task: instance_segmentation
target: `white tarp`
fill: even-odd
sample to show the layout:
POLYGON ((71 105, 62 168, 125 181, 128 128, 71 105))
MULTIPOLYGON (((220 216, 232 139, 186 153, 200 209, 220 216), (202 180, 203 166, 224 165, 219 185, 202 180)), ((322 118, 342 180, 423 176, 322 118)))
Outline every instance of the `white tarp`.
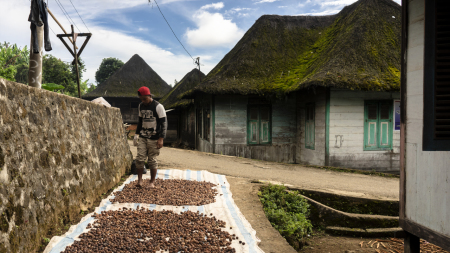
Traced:
POLYGON ((103 105, 107 107, 111 107, 111 105, 102 97, 98 97, 100 98, 97 98, 91 101, 92 102, 94 103, 103 105))
MULTIPOLYGON (((168 170, 158 170, 157 178, 168 179, 180 179, 204 181, 220 185, 215 188, 219 191, 215 202, 204 206, 166 206, 151 204, 129 203, 124 204, 112 203, 108 200, 114 198, 113 193, 117 191, 122 191, 125 185, 137 179, 136 175, 131 176, 109 196, 100 203, 100 206, 95 209, 94 213, 99 213, 102 211, 117 210, 123 207, 136 209, 138 206, 159 211, 164 209, 173 211, 177 213, 183 212, 189 210, 195 212, 200 212, 208 215, 211 213, 218 219, 226 222, 226 227, 222 229, 231 234, 236 234, 240 239, 233 241, 231 246, 236 249, 236 252, 255 253, 264 253, 257 245, 260 241, 256 236, 256 232, 242 214, 237 206, 234 202, 230 188, 225 176, 211 173, 206 171, 201 171, 179 170, 170 169, 168 170), (238 240, 245 242, 245 245, 240 244, 238 240)), ((93 213, 86 215, 77 225, 72 226, 66 234, 53 237, 43 253, 54 253, 61 252, 69 245, 76 241, 82 233, 88 231, 87 225, 94 222, 94 218, 91 217, 93 213)), ((143 174, 143 179, 150 179, 150 173, 143 174)))

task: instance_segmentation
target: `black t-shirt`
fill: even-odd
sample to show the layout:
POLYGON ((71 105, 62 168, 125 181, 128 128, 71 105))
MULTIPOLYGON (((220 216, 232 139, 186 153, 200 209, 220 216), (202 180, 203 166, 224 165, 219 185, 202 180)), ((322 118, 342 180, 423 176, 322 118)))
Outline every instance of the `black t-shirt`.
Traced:
POLYGON ((139 121, 136 132, 140 137, 147 138, 155 140, 166 137, 167 125, 167 119, 165 110, 162 104, 155 100, 154 100, 149 104, 140 103, 138 108, 139 114, 139 121))

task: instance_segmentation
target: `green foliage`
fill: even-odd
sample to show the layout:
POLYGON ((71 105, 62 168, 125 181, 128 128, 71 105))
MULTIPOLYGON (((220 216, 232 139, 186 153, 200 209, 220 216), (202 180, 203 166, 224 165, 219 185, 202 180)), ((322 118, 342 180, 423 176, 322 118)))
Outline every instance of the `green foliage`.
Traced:
POLYGON ((99 68, 97 71, 95 76, 97 83, 101 83, 108 79, 114 72, 121 68, 124 64, 124 62, 116 58, 110 57, 108 58, 104 58, 101 63, 99 68))
POLYGON ((27 76, 28 72, 29 56, 29 51, 26 46, 22 49, 15 44, 10 46, 10 43, 5 42, 2 44, 0 44, 0 76, 8 80, 13 81, 18 81, 24 83, 26 83, 27 76), (26 71, 23 69, 26 68, 26 71))
POLYGON ((306 235, 312 232, 312 227, 311 223, 307 218, 309 215, 309 205, 304 198, 300 196, 297 192, 287 193, 285 187, 280 185, 269 185, 262 188, 258 194, 266 215, 272 226, 278 230, 283 237, 292 239, 293 236, 297 240, 301 240, 306 235))
POLYGON ((42 89, 45 89, 51 91, 60 90, 65 88, 64 86, 52 83, 47 83, 49 84, 42 84, 42 89))
MULTIPOLYGON (((64 87, 61 91, 64 94, 71 96, 78 97, 77 77, 76 74, 75 66, 68 62, 64 62, 50 54, 48 54, 43 57, 43 83, 52 83, 60 85, 64 87)), ((80 83, 80 88, 82 95, 86 93, 88 88, 87 80, 80 83)), ((84 62, 80 59, 81 64, 79 65, 80 79, 82 78, 82 73, 85 72, 85 67, 84 62)))
POLYGON ((48 244, 50 241, 50 239, 49 238, 45 238, 44 236, 43 241, 44 239, 44 243, 48 244))

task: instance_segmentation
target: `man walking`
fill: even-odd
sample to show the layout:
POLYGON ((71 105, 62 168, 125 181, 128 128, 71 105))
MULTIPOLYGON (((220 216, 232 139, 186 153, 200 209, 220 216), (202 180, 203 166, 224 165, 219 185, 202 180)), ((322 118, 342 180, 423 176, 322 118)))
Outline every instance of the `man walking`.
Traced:
POLYGON ((136 166, 138 174, 138 181, 137 186, 142 188, 142 175, 146 158, 148 158, 148 163, 151 173, 150 187, 154 187, 157 171, 157 163, 156 156, 160 155, 160 150, 163 146, 163 142, 166 135, 167 127, 167 121, 165 109, 161 104, 152 98, 149 88, 145 87, 141 87, 138 91, 138 95, 142 102, 138 107, 139 115, 139 121, 134 139, 134 146, 137 146, 137 151, 136 166))

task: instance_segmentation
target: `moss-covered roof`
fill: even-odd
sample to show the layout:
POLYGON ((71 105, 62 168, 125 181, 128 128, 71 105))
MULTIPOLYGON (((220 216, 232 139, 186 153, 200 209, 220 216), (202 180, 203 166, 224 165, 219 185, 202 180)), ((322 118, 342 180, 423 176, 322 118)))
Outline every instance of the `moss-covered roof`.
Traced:
POLYGON ((232 50, 226 55, 198 87, 185 93, 182 97, 188 97, 197 92, 216 94, 264 94, 271 93, 282 94, 312 86, 321 86, 352 89, 353 90, 375 90, 386 91, 399 90, 400 84, 401 26, 401 6, 391 0, 361 0, 344 8, 339 14, 328 16, 287 16, 265 15, 259 18, 232 50))
POLYGON ((189 105, 193 101, 188 99, 181 99, 179 96, 187 91, 192 89, 196 87, 200 82, 200 77, 203 81, 206 75, 197 69, 194 69, 187 74, 186 74, 180 82, 178 82, 176 86, 159 101, 159 102, 163 104, 166 109, 176 108, 176 107, 189 105))
POLYGON ((83 98, 106 97, 137 97, 137 91, 140 87, 144 86, 148 87, 155 98, 161 98, 171 90, 171 86, 166 83, 139 55, 135 54, 134 56, 110 77, 102 83, 93 91, 84 95, 83 98))

